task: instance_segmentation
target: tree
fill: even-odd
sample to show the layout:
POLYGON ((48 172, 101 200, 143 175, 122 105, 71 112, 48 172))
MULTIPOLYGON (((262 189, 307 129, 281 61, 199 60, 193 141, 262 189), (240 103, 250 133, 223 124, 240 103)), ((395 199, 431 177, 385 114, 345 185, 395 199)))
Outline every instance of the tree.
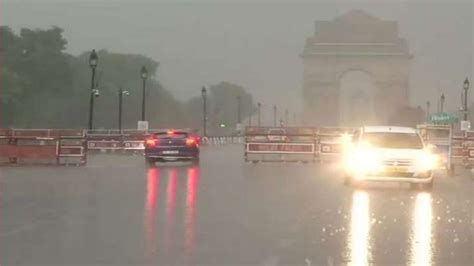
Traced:
POLYGON ((39 125, 41 121, 51 121, 56 112, 52 108, 56 97, 66 94, 72 83, 73 75, 64 50, 67 43, 62 36, 62 29, 55 27, 45 30, 36 30, 22 29, 19 35, 14 34, 9 27, 0 27, 3 44, 2 49, 3 67, 2 71, 3 77, 1 81, 4 122, 8 122, 7 126, 28 127, 39 125))
MULTIPOLYGON (((237 98, 240 97, 241 108, 241 121, 242 123, 257 109, 253 103, 252 95, 248 93, 244 87, 227 82, 219 82, 221 83, 209 87, 208 94, 208 128, 209 134, 215 134, 215 135, 235 133, 236 128, 235 127, 238 121, 238 103, 237 98), (220 124, 224 124, 228 126, 221 129, 220 124)), ((201 128, 202 120, 202 97, 195 97, 188 101, 186 105, 187 113, 192 114, 191 121, 187 121, 188 124, 192 125, 196 128, 201 128)))

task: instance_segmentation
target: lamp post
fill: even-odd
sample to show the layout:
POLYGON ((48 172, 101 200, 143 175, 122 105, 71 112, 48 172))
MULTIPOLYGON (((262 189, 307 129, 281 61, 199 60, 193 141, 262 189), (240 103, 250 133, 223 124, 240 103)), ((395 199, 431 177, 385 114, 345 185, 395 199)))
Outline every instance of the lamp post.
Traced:
POLYGON ((463 85, 464 93, 464 102, 463 106, 464 116, 464 121, 467 121, 468 117, 468 99, 469 81, 467 77, 464 82, 464 87, 463 85))
POLYGON ((275 104, 273 107, 273 126, 276 127, 277 125, 277 107, 275 104))
POLYGON ((289 113, 288 109, 285 109, 285 126, 288 127, 289 125, 289 113))
POLYGON ((207 95, 207 91, 205 87, 202 87, 201 93, 203 101, 203 136, 205 137, 207 134, 207 116, 206 105, 207 95))
POLYGON ((146 85, 146 81, 148 77, 148 72, 145 66, 142 66, 141 70, 142 86, 142 108, 141 117, 141 121, 145 121, 145 97, 146 85))
POLYGON ((430 101, 427 101, 426 104, 426 120, 428 121, 430 117, 430 108, 431 104, 430 101))
POLYGON ((237 96, 237 123, 240 124, 241 124, 241 96, 237 96))
POLYGON ((258 111, 257 109, 258 115, 258 125, 260 128, 261 124, 261 105, 262 105, 259 101, 257 104, 258 111))
POLYGON ((445 98, 444 92, 440 97, 440 111, 441 113, 444 112, 444 108, 445 98))
POLYGON ((99 95, 98 90, 95 89, 95 76, 96 68, 98 64, 98 56, 94 49, 92 51, 89 58, 89 65, 91 69, 92 73, 91 78, 91 89, 90 96, 89 113, 89 117, 88 126, 89 130, 92 130, 93 126, 93 122, 94 104, 94 97, 96 97, 99 95))
POLYGON ((254 109, 253 111, 253 105, 251 108, 251 111, 248 117, 249 117, 248 122, 249 127, 253 126, 252 125, 252 119, 253 113, 254 109))
POLYGON ((118 128, 120 132, 122 129, 122 114, 123 100, 123 96, 127 96, 129 95, 129 91, 125 90, 124 91, 121 87, 118 91, 119 100, 118 113, 118 128))

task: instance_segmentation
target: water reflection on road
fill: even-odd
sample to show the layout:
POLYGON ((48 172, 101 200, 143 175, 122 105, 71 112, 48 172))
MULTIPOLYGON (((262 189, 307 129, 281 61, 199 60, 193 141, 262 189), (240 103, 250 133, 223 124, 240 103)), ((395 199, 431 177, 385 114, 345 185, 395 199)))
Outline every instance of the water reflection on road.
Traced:
POLYGON ((147 173, 147 189, 145 203, 145 212, 144 216, 145 224, 145 256, 147 265, 156 265, 162 254, 174 254, 176 248, 181 248, 181 251, 184 256, 183 264, 191 264, 191 260, 195 249, 196 241, 196 220, 199 179, 199 166, 180 166, 153 167, 149 169, 147 173), (184 235, 176 235, 182 231, 184 235))
POLYGON ((412 228, 410 238, 410 248, 411 246, 410 257, 411 265, 417 266, 432 265, 433 249, 432 251, 433 244, 432 223, 433 225, 432 196, 428 193, 417 193, 413 214, 412 228))
POLYGON ((350 230, 348 237, 348 241, 350 261, 349 265, 368 265, 371 258, 370 246, 371 248, 370 239, 370 199, 368 193, 364 191, 355 191, 352 198, 350 230))
MULTIPOLYGON (((373 199, 372 191, 357 190, 352 193, 350 224, 350 230, 347 236, 348 260, 348 265, 370 265, 374 263, 373 251, 375 239, 387 239, 388 236, 383 231, 372 228, 381 217, 385 216, 384 212, 388 213, 390 206, 377 210, 371 209, 371 199, 373 199)), ((433 216, 432 195, 427 192, 417 192, 413 198, 414 202, 408 206, 412 211, 409 227, 408 235, 402 238, 408 239, 408 249, 406 253, 407 264, 419 266, 426 265, 432 265, 433 261, 433 249, 434 243, 433 228, 433 216)), ((400 247, 393 246, 394 251, 400 247)))

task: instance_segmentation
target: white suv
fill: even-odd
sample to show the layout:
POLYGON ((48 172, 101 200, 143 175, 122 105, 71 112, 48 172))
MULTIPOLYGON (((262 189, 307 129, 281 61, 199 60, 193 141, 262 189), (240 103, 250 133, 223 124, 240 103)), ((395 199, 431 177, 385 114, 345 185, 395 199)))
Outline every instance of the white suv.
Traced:
POLYGON ((360 182, 365 181, 376 181, 405 182, 410 183, 413 188, 420 188, 431 189, 433 185, 433 171, 436 167, 437 161, 436 157, 424 143, 418 132, 414 128, 402 127, 377 126, 359 128, 354 134, 351 142, 346 149, 344 160, 346 173, 344 185, 355 185, 360 182))

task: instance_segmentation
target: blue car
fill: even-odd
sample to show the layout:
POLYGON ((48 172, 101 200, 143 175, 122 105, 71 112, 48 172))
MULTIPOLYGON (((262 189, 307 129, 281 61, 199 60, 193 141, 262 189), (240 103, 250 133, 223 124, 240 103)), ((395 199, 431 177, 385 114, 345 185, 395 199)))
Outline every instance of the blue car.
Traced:
POLYGON ((199 154, 200 138, 193 134, 183 130, 171 130, 167 131, 154 133, 148 136, 145 141, 145 158, 148 165, 153 165, 157 162, 184 161, 191 161, 195 163, 199 162, 199 154))

